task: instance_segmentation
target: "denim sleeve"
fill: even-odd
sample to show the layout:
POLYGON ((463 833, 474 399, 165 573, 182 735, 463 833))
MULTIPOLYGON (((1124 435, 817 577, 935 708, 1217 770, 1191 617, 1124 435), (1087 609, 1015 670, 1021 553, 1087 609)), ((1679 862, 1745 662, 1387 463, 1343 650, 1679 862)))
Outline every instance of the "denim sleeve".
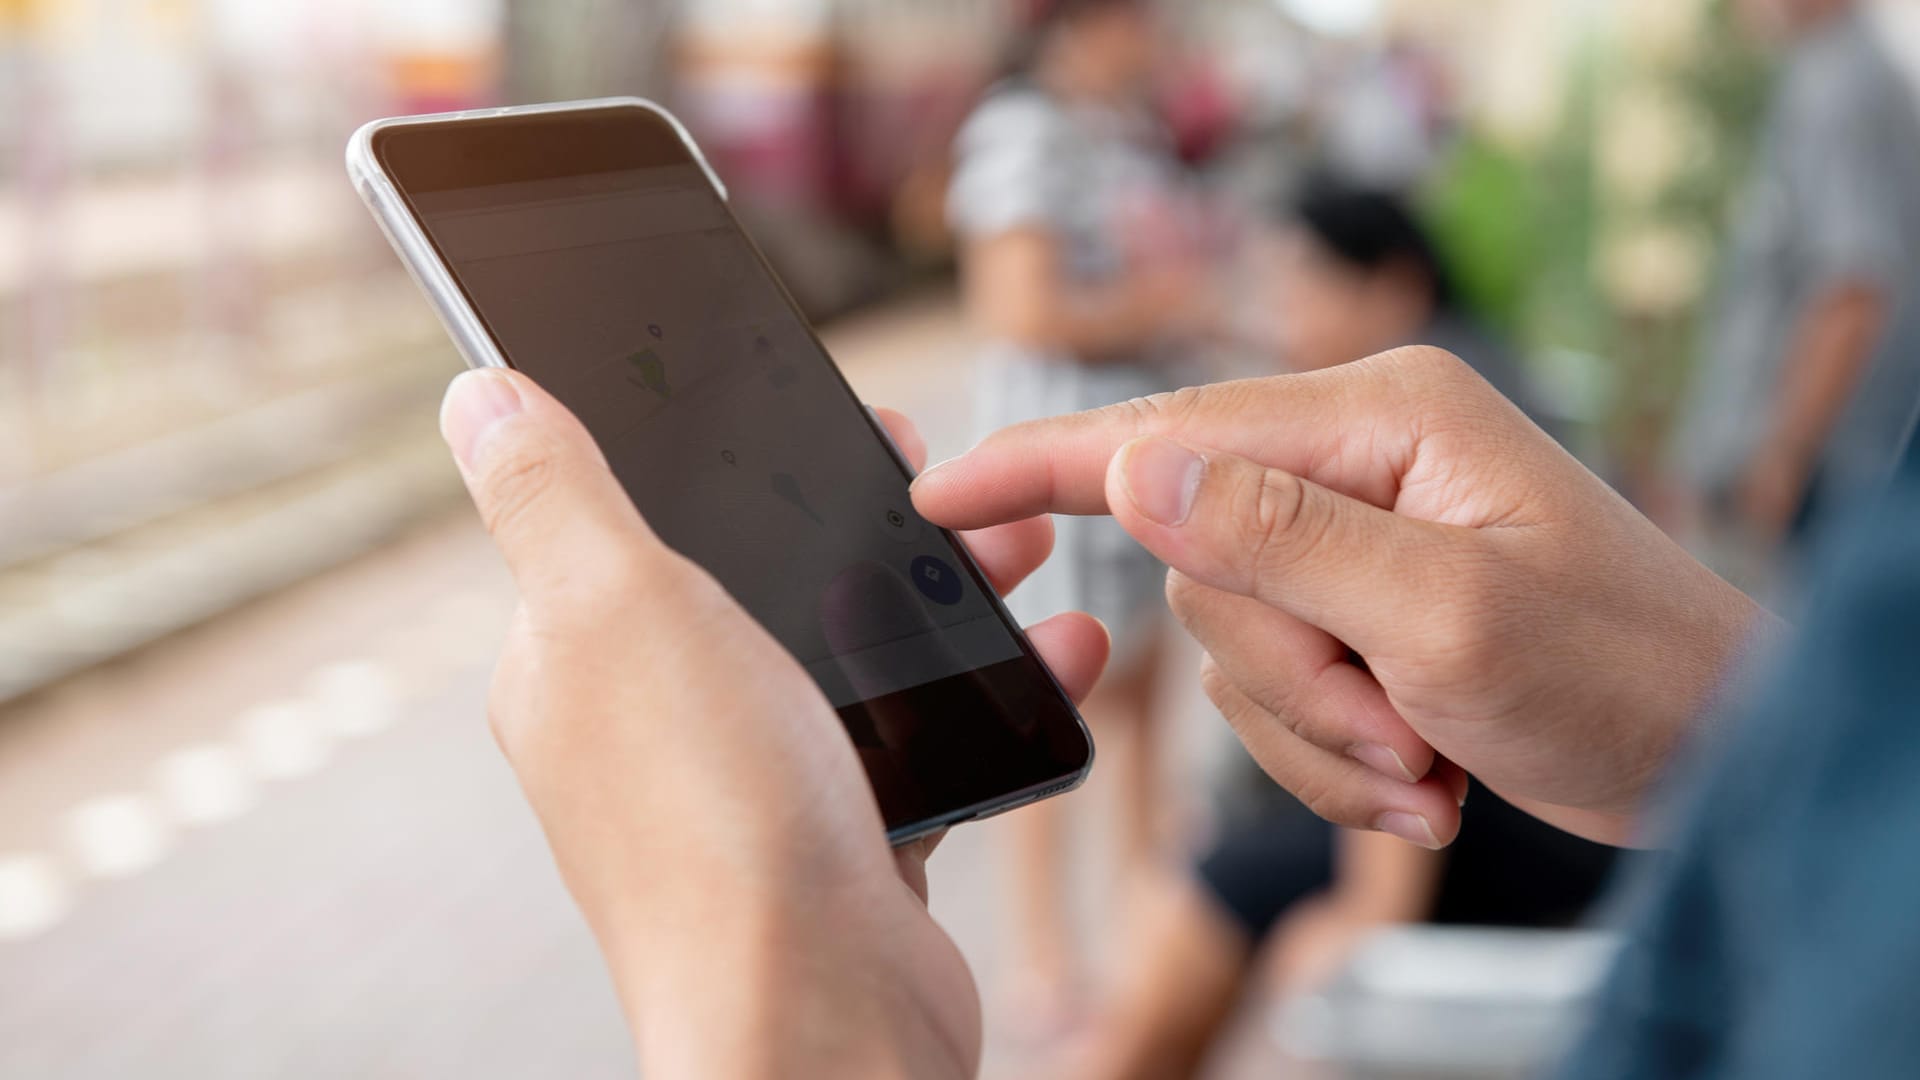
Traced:
POLYGON ((1689 794, 1670 851, 1641 861, 1627 889, 1629 944, 1610 980, 1593 1023, 1560 1075, 1569 1078, 1863 1078, 1920 1076, 1920 501, 1910 489, 1835 546, 1801 632, 1729 734, 1722 753, 1689 794))

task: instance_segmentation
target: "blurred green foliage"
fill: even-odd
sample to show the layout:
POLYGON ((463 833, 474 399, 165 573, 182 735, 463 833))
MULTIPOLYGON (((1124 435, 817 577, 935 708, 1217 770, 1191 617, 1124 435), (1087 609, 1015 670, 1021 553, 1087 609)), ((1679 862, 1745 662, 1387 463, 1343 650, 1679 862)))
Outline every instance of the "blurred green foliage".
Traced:
POLYGON ((1735 26, 1729 0, 1709 0, 1687 49, 1665 56, 1635 50, 1617 33, 1586 37, 1568 70, 1562 118, 1550 139, 1520 147, 1472 130, 1463 133, 1426 195, 1423 207, 1470 306, 1491 324, 1511 334, 1544 364, 1581 364, 1590 371, 1548 373, 1591 399, 1568 403, 1589 428, 1590 441, 1627 481, 1652 472, 1697 353, 1700 328, 1712 309, 1713 287, 1732 212, 1757 148, 1772 64, 1735 26), (1636 189, 1609 175, 1609 145, 1633 104, 1646 102, 1683 121, 1677 165, 1650 190, 1636 189), (1669 290, 1668 302, 1652 306, 1632 293, 1634 261, 1610 270, 1609 260, 1633 254, 1615 249, 1649 238, 1690 240, 1700 253, 1698 273, 1676 275, 1701 287, 1669 290))

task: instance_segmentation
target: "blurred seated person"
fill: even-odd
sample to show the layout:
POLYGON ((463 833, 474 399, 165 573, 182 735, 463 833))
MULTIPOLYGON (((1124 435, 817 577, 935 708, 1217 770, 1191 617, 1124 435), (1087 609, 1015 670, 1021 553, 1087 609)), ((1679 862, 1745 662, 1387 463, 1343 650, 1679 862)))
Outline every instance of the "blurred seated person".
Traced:
MULTIPOLYGON (((1577 923, 1603 885, 1613 850, 1548 827, 1476 785, 1463 809, 1462 837, 1445 853, 1423 850, 1385 834, 1334 829, 1250 767, 1218 836, 1190 873, 1163 873, 1145 904, 1136 947, 1086 1039, 1074 1040, 1052 1073, 1078 1080, 1122 1080, 1193 1076, 1244 998, 1265 983, 1279 995, 1308 990, 1334 974, 1360 939, 1382 926, 1407 922, 1542 927, 1577 923)), ((1408 343, 1442 342, 1522 406, 1531 398, 1509 351, 1456 306, 1441 259, 1412 215, 1392 196, 1317 183, 1309 186, 1279 238, 1273 285, 1287 364, 1304 370, 1330 367, 1408 343)), ((1384 771, 1407 771, 1391 759, 1374 765, 1384 771)))
POLYGON ((1427 343, 1455 353, 1539 423, 1537 400, 1509 349, 1465 311, 1432 240, 1398 196, 1319 178, 1307 184, 1274 240, 1271 270, 1277 338, 1287 367, 1299 371, 1326 369, 1404 345, 1427 343))
POLYGON ((1603 889, 1615 850, 1546 826, 1475 783, 1462 810, 1461 838, 1444 852, 1425 850, 1383 833, 1331 828, 1278 788, 1268 790, 1259 809, 1241 813, 1227 825, 1190 875, 1169 874, 1149 900, 1135 956, 1085 1039, 1075 1040, 1051 1074, 1075 1080, 1157 1080, 1198 1075, 1220 1033, 1252 991, 1270 990, 1277 998, 1314 989, 1337 973, 1355 946, 1382 926, 1418 922, 1458 925, 1564 927, 1578 924, 1603 889))

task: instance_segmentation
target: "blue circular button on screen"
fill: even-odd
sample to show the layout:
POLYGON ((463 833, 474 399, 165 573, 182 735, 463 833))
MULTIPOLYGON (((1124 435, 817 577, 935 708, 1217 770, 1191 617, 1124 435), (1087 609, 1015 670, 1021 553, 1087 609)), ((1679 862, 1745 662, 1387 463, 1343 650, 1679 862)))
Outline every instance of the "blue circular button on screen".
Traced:
POLYGON ((917 588, 932 602, 948 606, 958 604, 964 596, 964 583, 960 574, 946 562, 931 556, 921 556, 911 563, 910 574, 917 588))

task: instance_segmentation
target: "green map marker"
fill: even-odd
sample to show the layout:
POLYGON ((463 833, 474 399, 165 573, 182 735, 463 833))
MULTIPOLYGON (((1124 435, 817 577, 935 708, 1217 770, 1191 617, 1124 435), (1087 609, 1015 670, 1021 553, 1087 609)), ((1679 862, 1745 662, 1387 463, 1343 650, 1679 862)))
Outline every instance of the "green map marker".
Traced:
POLYGON ((651 347, 629 355, 626 360, 634 369, 639 378, 640 383, 664 399, 670 399, 672 390, 668 380, 665 362, 651 347))

